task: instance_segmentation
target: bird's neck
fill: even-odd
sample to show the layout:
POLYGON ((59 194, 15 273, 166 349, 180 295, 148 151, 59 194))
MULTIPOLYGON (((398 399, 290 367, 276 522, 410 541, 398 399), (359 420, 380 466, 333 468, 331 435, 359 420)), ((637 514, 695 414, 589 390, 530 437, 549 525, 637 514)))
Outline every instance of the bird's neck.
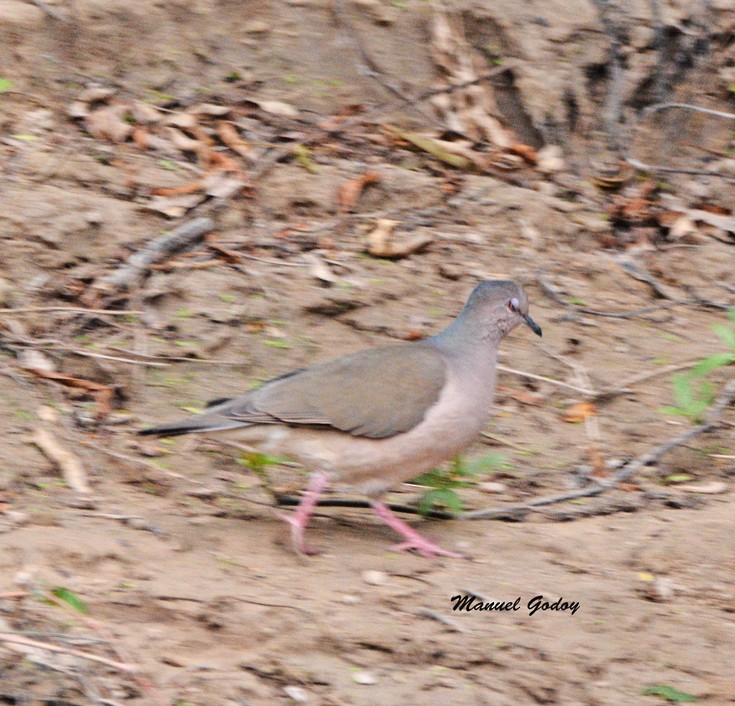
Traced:
POLYGON ((497 357, 497 350, 502 334, 496 329, 489 329, 479 324, 475 329, 469 321, 455 320, 441 332, 432 337, 427 341, 451 357, 460 357, 478 366, 486 365, 494 367, 497 357))

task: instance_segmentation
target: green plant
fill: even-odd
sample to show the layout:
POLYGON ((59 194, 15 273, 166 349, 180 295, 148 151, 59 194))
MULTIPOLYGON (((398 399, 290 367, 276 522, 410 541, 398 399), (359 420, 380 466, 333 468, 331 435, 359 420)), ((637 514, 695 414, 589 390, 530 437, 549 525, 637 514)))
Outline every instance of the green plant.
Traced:
POLYGON ((696 697, 690 694, 680 691, 669 685, 665 684, 659 684, 645 688, 641 692, 642 695, 658 696, 672 703, 692 703, 697 701, 696 697))
POLYGON ((504 456, 497 454, 490 454, 468 462, 460 455, 455 456, 448 468, 435 468, 413 480, 416 484, 430 487, 423 494, 419 500, 418 511, 425 516, 436 506, 441 506, 453 512, 460 512, 463 507, 463 501, 455 489, 470 486, 469 479, 505 464, 504 456))
POLYGON ((730 350, 708 356, 698 363, 687 372, 672 376, 672 391, 676 406, 669 406, 662 408, 665 413, 687 417, 692 423, 699 423, 714 400, 716 389, 715 383, 704 378, 719 369, 735 363, 735 309, 730 309, 728 313, 729 323, 718 323, 713 326, 713 330, 716 334, 730 350))

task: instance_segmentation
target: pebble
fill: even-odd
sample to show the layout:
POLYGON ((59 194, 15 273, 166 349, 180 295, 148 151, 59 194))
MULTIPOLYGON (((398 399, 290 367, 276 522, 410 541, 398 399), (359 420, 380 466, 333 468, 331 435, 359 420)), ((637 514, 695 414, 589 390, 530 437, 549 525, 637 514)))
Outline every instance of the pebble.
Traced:
POLYGON ((307 703, 308 699, 308 695, 305 689, 299 686, 290 685, 285 687, 284 688, 284 693, 290 698, 294 701, 298 703, 307 703))
POLYGON ((365 583, 376 586, 385 585, 388 581, 388 576, 385 572, 377 570, 367 570, 362 573, 362 578, 365 583))
POLYGON ((30 522, 30 517, 28 513, 21 511, 14 510, 10 510, 5 513, 5 519, 9 522, 15 525, 20 526, 26 525, 30 522))
POLYGON ((352 679, 355 683, 363 685, 375 685, 378 681, 377 677, 371 672, 367 671, 361 671, 353 674, 352 679))

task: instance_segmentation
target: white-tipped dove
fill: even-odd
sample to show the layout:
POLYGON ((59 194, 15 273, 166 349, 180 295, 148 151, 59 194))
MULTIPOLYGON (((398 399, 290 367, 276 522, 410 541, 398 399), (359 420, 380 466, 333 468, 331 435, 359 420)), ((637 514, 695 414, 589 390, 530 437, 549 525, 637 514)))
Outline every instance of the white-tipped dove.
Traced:
POLYGON ((331 480, 350 485, 368 496, 377 515, 406 539, 395 550, 415 550, 425 556, 459 556, 433 544, 392 513, 380 498, 392 486, 415 477, 464 450, 486 425, 494 397, 497 350, 501 339, 521 322, 541 337, 541 329, 528 314, 528 298, 522 287, 510 281, 495 280, 481 282, 474 290, 458 317, 440 333, 425 340, 366 350, 282 375, 243 395, 215 402, 203 413, 141 431, 145 434, 168 436, 198 432, 228 432, 240 441, 274 455, 289 457, 313 471, 307 490, 295 513, 279 516, 290 524, 293 543, 298 551, 311 553, 304 544, 304 530, 321 493, 331 480))

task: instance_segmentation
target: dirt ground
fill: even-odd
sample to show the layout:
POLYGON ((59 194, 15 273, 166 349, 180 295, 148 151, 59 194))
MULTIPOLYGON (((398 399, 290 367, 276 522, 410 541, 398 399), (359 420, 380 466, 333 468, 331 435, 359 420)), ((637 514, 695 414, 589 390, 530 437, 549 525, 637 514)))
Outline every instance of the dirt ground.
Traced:
MULTIPOLYGON (((5 0, 0 6, 0 352, 0 573, 0 704, 231 706, 249 704, 613 705, 676 702, 735 704, 735 534, 735 412, 723 409, 712 432, 697 435, 597 496, 529 507, 534 499, 574 492, 687 431, 695 423, 662 410, 672 404, 672 376, 725 347, 713 330, 735 305, 733 185, 716 176, 604 170, 618 136, 640 161, 734 175, 732 120, 683 112, 638 124, 637 111, 660 100, 676 100, 726 111, 735 108, 735 13, 731 3, 605 2, 448 3, 490 69, 513 67, 493 83, 499 109, 521 143, 562 147, 562 163, 549 170, 516 158, 513 169, 454 169, 396 137, 396 131, 427 130, 454 139, 419 95, 433 87, 437 70, 429 36, 435 5, 427 2, 289 0, 284 2, 71 0, 47 4, 5 0), (500 453, 504 460, 459 490, 466 510, 497 509, 495 521, 403 517, 464 559, 431 560, 389 551, 396 537, 365 508, 324 506, 310 526, 310 539, 325 551, 307 559, 293 554, 274 508, 276 495, 299 496, 304 472, 287 464, 267 467, 268 482, 246 465, 241 451, 211 439, 140 440, 133 432, 292 369, 370 346, 427 336, 452 320, 477 281, 495 276, 523 282, 544 338, 519 329, 503 342, 496 406, 487 433, 466 453, 469 460, 500 453), (224 107, 251 150, 211 195, 182 206, 183 187, 202 177, 200 146, 215 134, 213 112, 182 150, 141 143, 141 103, 178 117, 200 103, 224 107), (104 285, 144 245, 197 216, 212 218, 214 236, 159 263, 127 292, 104 285), (366 254, 369 235, 381 217, 397 221, 396 242, 424 236, 430 243, 405 258, 389 259, 366 254), (40 432, 80 462, 91 492, 82 492, 38 446, 40 432), (516 611, 453 612, 451 597, 469 593, 484 601, 518 601, 516 611), (340 188, 369 171, 379 175, 355 200, 339 208, 340 188), (122 104, 117 120, 95 131, 90 111, 122 104), (616 95, 621 109, 616 128, 609 123, 616 95), (528 603, 539 595, 548 605, 532 614, 528 603)), ((406 483, 389 496, 392 503, 415 506, 423 488, 406 483)), ((733 378, 731 365, 709 375, 715 395, 733 378)), ((337 488, 328 499, 361 500, 337 488)), ((239 160, 236 148, 213 150, 239 160)))

